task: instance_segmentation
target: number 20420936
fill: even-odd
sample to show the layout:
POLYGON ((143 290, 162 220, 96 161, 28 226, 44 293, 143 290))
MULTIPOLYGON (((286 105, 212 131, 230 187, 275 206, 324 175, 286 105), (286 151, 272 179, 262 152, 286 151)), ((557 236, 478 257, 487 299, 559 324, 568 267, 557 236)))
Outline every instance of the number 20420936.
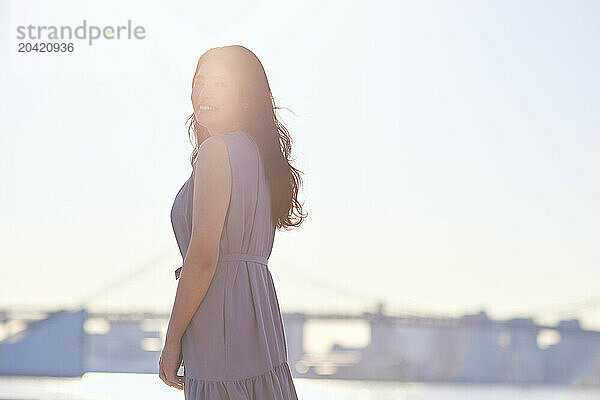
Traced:
POLYGON ((60 52, 74 52, 74 43, 48 43, 44 42, 31 44, 33 43, 24 42, 18 44, 18 52, 39 52, 43 53, 60 52))

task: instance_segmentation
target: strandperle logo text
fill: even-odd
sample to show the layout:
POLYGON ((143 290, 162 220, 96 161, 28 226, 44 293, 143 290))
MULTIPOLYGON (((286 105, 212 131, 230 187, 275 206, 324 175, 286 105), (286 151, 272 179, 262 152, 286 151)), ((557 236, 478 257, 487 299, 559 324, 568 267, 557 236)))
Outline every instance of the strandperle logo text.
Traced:
POLYGON ((82 24, 75 27, 69 26, 39 25, 17 26, 17 40, 34 40, 38 41, 49 40, 72 40, 74 39, 87 40, 90 47, 96 40, 145 39, 145 29, 142 25, 133 27, 131 20, 127 20, 127 25, 119 25, 115 26, 109 25, 104 26, 88 25, 85 18, 82 24))

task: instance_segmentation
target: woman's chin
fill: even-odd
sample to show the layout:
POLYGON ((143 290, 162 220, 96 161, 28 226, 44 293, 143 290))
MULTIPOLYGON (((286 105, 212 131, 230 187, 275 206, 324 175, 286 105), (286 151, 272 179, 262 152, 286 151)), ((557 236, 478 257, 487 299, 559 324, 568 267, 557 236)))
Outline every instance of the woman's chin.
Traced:
POLYGON ((195 119, 197 123, 198 124, 206 127, 209 128, 209 125, 214 125, 215 120, 209 116, 205 115, 196 115, 195 119))

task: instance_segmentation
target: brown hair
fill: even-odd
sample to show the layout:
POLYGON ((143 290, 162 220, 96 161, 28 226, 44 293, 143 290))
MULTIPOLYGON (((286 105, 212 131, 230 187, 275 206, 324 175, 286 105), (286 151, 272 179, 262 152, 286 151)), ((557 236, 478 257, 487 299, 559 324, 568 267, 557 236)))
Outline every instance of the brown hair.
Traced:
MULTIPOLYGON (((272 225, 277 228, 290 229, 301 224, 308 214, 302 214, 302 207, 297 198, 299 189, 302 185, 301 171, 292 166, 291 149, 292 141, 287 129, 277 117, 275 110, 281 108, 276 106, 263 66, 255 54, 244 46, 233 45, 221 47, 211 48, 200 57, 196 68, 195 77, 201 65, 209 58, 217 58, 225 64, 239 87, 241 99, 248 102, 249 108, 242 118, 243 130, 254 138, 262 158, 271 198, 271 211, 272 225)), ((191 163, 194 164, 200 144, 210 136, 207 129, 197 123, 193 112, 187 119, 189 138, 194 147, 191 157, 191 163)))

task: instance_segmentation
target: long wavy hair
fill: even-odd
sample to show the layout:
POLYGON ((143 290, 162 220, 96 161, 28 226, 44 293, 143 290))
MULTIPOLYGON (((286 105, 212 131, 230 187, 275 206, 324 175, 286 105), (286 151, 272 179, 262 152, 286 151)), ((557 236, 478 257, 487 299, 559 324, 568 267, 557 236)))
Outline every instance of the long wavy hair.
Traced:
MULTIPOLYGON (((288 130, 276 115, 276 105, 262 64, 253 52, 240 44, 208 49, 199 59, 194 76, 195 77, 201 65, 209 58, 216 58, 224 64, 235 80, 240 90, 241 99, 248 102, 249 107, 241 117, 244 131, 252 136, 258 147, 262 158, 271 198, 271 214, 272 224, 275 228, 289 230, 301 224, 308 214, 303 214, 302 207, 297 198, 302 183, 301 172, 292 165, 291 151, 292 141, 288 130)), ((190 141, 194 147, 191 156, 192 167, 196 159, 199 147, 210 135, 206 127, 198 124, 193 113, 188 116, 186 124, 190 141)))

